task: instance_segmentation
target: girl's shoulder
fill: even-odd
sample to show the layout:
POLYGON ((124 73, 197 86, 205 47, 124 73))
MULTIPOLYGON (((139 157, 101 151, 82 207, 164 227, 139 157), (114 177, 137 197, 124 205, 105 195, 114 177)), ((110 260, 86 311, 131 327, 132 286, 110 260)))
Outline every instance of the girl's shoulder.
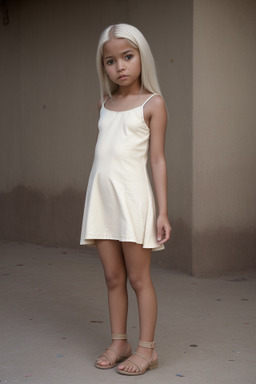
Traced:
POLYGON ((149 127, 152 128, 151 126, 152 121, 161 121, 162 119, 166 120, 167 116, 167 111, 166 107, 165 102, 162 96, 158 94, 153 94, 150 98, 145 104, 143 108, 144 119, 149 127))
POLYGON ((145 109, 151 110, 152 111, 162 109, 166 109, 165 102, 164 98, 161 95, 157 94, 150 94, 148 98, 145 103, 145 109))

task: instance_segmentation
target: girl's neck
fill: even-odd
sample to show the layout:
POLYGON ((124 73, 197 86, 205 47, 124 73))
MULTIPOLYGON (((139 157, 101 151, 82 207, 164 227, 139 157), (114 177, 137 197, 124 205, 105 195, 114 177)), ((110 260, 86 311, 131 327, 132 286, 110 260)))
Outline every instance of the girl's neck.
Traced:
POLYGON ((141 86, 140 82, 136 82, 138 83, 135 83, 130 86, 125 87, 119 86, 119 87, 115 93, 115 95, 121 96, 122 97, 139 95, 143 93, 144 91, 144 90, 141 86))
POLYGON ((119 93, 118 91, 111 96, 113 97, 108 98, 105 103, 105 107, 110 110, 117 111, 122 111, 131 109, 137 107, 143 103, 146 99, 150 93, 146 89, 142 89, 138 91, 140 92, 125 92, 119 93))
POLYGON ((144 88, 138 87, 129 88, 125 87, 119 87, 117 91, 112 95, 118 97, 123 98, 131 96, 131 97, 135 96, 139 96, 144 94, 147 93, 148 93, 144 88))

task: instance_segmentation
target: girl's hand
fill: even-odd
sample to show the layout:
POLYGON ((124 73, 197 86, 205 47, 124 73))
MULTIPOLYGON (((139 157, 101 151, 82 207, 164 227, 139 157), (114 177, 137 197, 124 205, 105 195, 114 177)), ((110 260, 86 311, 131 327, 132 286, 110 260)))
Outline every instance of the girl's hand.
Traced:
POLYGON ((159 216, 157 220, 157 240, 159 244, 162 244, 166 242, 170 239, 172 229, 167 216, 159 216))

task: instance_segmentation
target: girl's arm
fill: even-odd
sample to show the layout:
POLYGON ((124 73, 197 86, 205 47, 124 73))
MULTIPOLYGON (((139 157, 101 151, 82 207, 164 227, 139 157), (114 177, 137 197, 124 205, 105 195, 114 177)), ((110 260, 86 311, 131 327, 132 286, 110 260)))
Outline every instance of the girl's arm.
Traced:
POLYGON ((153 178, 156 195, 158 209, 157 226, 157 239, 160 244, 165 243, 170 237, 172 229, 168 219, 167 198, 167 175, 165 155, 165 138, 167 119, 166 107, 164 101, 161 96, 154 96, 150 101, 148 106, 150 109, 150 114, 149 125, 151 133, 150 148, 150 159, 153 178))

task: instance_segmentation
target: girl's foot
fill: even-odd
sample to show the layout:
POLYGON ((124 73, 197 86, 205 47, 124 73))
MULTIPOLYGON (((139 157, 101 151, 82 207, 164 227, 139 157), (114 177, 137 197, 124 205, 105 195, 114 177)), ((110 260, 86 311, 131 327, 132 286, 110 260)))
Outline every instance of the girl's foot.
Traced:
POLYGON ((157 354, 155 350, 155 342, 147 342, 139 341, 137 350, 134 354, 123 363, 118 366, 117 372, 124 375, 140 375, 144 374, 147 370, 157 368, 158 362, 158 358, 157 354))
POLYGON ((132 352, 131 347, 127 340, 125 339, 118 339, 114 337, 123 336, 123 337, 127 335, 112 335, 113 338, 111 346, 105 350, 105 351, 97 360, 95 364, 96 367, 100 369, 109 369, 114 367, 120 362, 126 359, 130 356, 132 352))

